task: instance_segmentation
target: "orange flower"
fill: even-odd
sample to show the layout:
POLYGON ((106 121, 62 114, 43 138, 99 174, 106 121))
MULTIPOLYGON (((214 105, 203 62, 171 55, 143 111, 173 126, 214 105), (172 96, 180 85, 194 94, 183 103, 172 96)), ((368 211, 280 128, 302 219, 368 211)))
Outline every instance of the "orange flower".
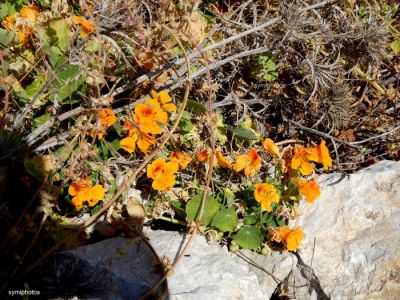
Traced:
POLYGON ((204 161, 208 160, 209 156, 209 154, 208 150, 204 149, 206 150, 200 150, 202 151, 198 152, 197 157, 200 162, 204 162, 204 161))
POLYGON ((37 17, 40 13, 39 12, 39 8, 34 6, 30 6, 32 7, 23 7, 19 12, 20 16, 23 18, 28 20, 32 22, 36 22, 35 21, 37 17))
POLYGON ((101 126, 90 133, 93 136, 97 134, 98 139, 102 139, 107 130, 111 125, 115 123, 116 119, 115 115, 112 109, 106 108, 104 108, 99 111, 98 115, 99 121, 101 126))
POLYGON ((15 18, 12 16, 7 16, 1 23, 4 28, 9 30, 13 29, 13 28, 15 24, 15 18))
POLYGON ((185 153, 178 152, 174 152, 170 154, 170 159, 173 163, 174 162, 178 163, 181 169, 185 169, 188 165, 190 163, 191 159, 190 155, 189 155, 185 153))
POLYGON ((259 184, 255 184, 254 196, 257 202, 261 203, 262 209, 269 212, 272 210, 271 205, 272 202, 279 202, 280 197, 274 185, 266 183, 257 183, 259 184))
POLYGON ((306 176, 312 173, 313 171, 313 167, 308 158, 306 157, 311 153, 307 151, 307 149, 299 145, 295 145, 294 150, 294 155, 291 162, 291 168, 297 170, 299 170, 302 174, 306 176))
POLYGON ((225 157, 223 155, 221 151, 219 150, 217 150, 216 153, 216 158, 217 164, 223 168, 230 168, 232 167, 232 163, 225 157))
POLYGON ((153 163, 148 166, 147 171, 147 176, 153 180, 152 185, 153 189, 162 191, 174 186, 175 184, 175 174, 178 170, 178 164, 174 162, 165 162, 165 160, 161 158, 157 158, 153 163))
POLYGON ((321 144, 317 147, 312 147, 307 149, 308 155, 307 153, 307 158, 312 161, 322 164, 323 164, 324 168, 324 170, 328 170, 328 168, 332 166, 332 160, 330 156, 329 150, 326 146, 326 144, 325 140, 321 139, 321 144))
POLYGON ((295 229, 291 229, 285 226, 283 226, 278 228, 278 231, 282 241, 283 241, 286 247, 289 251, 295 251, 299 246, 299 245, 304 238, 304 233, 300 227, 296 227, 295 229))
POLYGON ((172 103, 172 99, 166 90, 165 92, 164 90, 158 93, 157 92, 153 90, 151 93, 153 99, 157 100, 157 101, 162 108, 166 110, 171 112, 175 112, 176 110, 176 106, 172 103))
POLYGON ((266 138, 263 142, 263 148, 268 152, 274 155, 278 158, 280 158, 280 152, 278 147, 271 138, 266 138))
POLYGON ((114 124, 116 120, 116 117, 112 109, 108 108, 104 108, 100 110, 99 115, 99 119, 103 127, 107 128, 114 124))
POLYGON ((163 131, 159 124, 166 124, 168 121, 168 117, 167 113, 163 111, 159 108, 148 103, 147 104, 139 103, 135 108, 135 112, 134 119, 135 123, 139 126, 140 130, 146 133, 157 134, 161 134, 163 131))
POLYGON ((142 153, 147 153, 149 149, 152 145, 156 143, 156 139, 153 137, 145 133, 140 131, 139 129, 132 127, 129 131, 128 137, 125 138, 120 141, 120 147, 129 153, 131 153, 135 151, 137 145, 139 149, 142 153))
POLYGON ((71 18, 73 21, 81 25, 81 29, 80 36, 82 38, 84 38, 93 32, 94 32, 94 25, 88 21, 79 16, 77 16, 73 15, 71 18))
POLYGON ((239 172, 244 169, 245 175, 251 177, 249 176, 254 176, 255 172, 261 168, 261 158, 258 154, 256 149, 253 148, 248 151, 248 153, 243 155, 239 155, 236 159, 236 161, 233 165, 233 169, 237 172, 239 172))
POLYGON ((99 185, 92 186, 92 182, 91 179, 80 179, 78 182, 72 183, 69 187, 68 191, 69 195, 73 196, 71 203, 74 205, 77 210, 82 209, 84 202, 88 202, 90 207, 96 206, 98 202, 104 198, 105 192, 103 186, 99 185))
POLYGON ((319 197, 320 193, 320 187, 314 180, 308 181, 303 180, 299 180, 298 182, 299 186, 299 191, 300 189, 301 194, 303 194, 306 199, 307 202, 309 203, 313 203, 315 199, 319 197))
POLYGON ((17 34, 19 42, 24 44, 27 47, 29 47, 30 43, 29 42, 30 37, 33 36, 34 33, 32 29, 26 26, 18 25, 17 28, 17 34))

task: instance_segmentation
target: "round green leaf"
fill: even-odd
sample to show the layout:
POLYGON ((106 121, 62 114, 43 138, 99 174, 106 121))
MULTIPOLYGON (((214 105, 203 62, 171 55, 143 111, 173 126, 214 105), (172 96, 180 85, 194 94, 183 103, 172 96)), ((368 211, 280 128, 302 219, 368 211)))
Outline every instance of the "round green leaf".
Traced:
MULTIPOLYGON (((202 214, 201 219, 201 223, 206 226, 210 224, 213 219, 214 215, 218 212, 219 208, 219 204, 217 200, 212 197, 207 197, 202 214)), ((187 221, 195 221, 197 218, 200 210, 202 199, 202 195, 196 195, 187 203, 186 208, 186 217, 187 221)))
POLYGON ((262 245, 262 236, 261 232, 259 228, 253 226, 245 225, 239 231, 234 237, 233 240, 240 246, 245 249, 255 249, 262 245))
POLYGON ((224 232, 230 232, 234 230, 238 222, 238 219, 235 211, 233 207, 226 209, 221 210, 214 216, 211 226, 215 227, 224 232))

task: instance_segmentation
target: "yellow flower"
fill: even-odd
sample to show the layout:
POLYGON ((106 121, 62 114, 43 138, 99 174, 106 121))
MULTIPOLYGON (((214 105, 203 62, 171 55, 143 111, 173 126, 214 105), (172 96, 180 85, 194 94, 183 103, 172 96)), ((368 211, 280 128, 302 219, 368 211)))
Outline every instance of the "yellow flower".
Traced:
POLYGON ((313 203, 315 199, 319 197, 320 193, 320 188, 318 184, 313 180, 309 181, 301 180, 298 181, 299 187, 299 191, 300 189, 301 194, 303 194, 306 199, 307 202, 309 203, 313 203))
POLYGON ((40 13, 39 12, 39 8, 34 6, 30 6, 32 7, 24 7, 20 9, 19 13, 21 17, 28 20, 32 22, 35 22, 37 17, 40 13))
POLYGON ((69 195, 73 196, 71 203, 78 210, 82 209, 84 202, 88 202, 89 206, 94 207, 98 202, 104 198, 105 192, 103 186, 99 185, 92 186, 92 182, 91 179, 81 179, 77 182, 72 183, 69 187, 68 190, 69 195))
POLYGON ((185 153, 178 152, 174 152, 170 154, 170 159, 173 163, 174 162, 178 163, 181 169, 185 169, 188 165, 190 163, 191 159, 190 155, 189 155, 185 153))
POLYGON ((171 112, 175 112, 176 110, 176 106, 172 103, 172 99, 169 95, 168 92, 163 90, 164 91, 162 91, 158 93, 155 91, 153 91, 151 92, 153 99, 157 100, 157 101, 162 108, 166 110, 171 112))
POLYGON ((237 172, 239 172, 244 169, 245 175, 250 177, 254 176, 255 172, 261 168, 261 158, 258 154, 256 149, 253 148, 248 151, 248 153, 243 155, 239 155, 236 159, 236 161, 233 165, 233 169, 237 172))
POLYGON ((94 25, 88 21, 79 16, 73 15, 71 18, 73 22, 77 23, 81 25, 81 29, 80 36, 82 38, 84 38, 93 32, 94 32, 94 25))
POLYGON ((328 170, 328 168, 332 166, 332 160, 330 156, 329 150, 326 146, 326 144, 325 140, 321 139, 321 144, 317 147, 312 147, 307 149, 308 154, 307 155, 308 159, 317 163, 323 164, 324 168, 324 170, 328 170))
POLYGON ((223 155, 221 151, 219 150, 217 150, 216 153, 216 161, 218 165, 224 168, 230 168, 232 167, 232 163, 225 157, 223 155))
POLYGON ((291 229, 285 226, 283 226, 278 228, 278 231, 281 239, 284 243, 286 247, 289 251, 295 251, 299 246, 301 242, 304 238, 304 233, 300 227, 296 227, 295 229, 291 229))
POLYGON ((178 170, 178 164, 174 162, 165 162, 165 160, 161 158, 157 158, 153 163, 148 166, 147 171, 147 176, 153 180, 152 185, 153 189, 162 191, 174 186, 175 184, 175 174, 178 170))
POLYGON ((269 212, 272 210, 271 205, 272 202, 279 202, 280 197, 274 185, 266 183, 257 183, 259 184, 255 184, 254 196, 257 202, 261 203, 262 209, 269 212))
POLYGON ((294 150, 294 155, 291 162, 291 168, 296 170, 300 170, 301 174, 306 176, 312 173, 313 171, 313 167, 308 158, 309 152, 307 152, 307 149, 299 145, 295 145, 294 150))
POLYGON ((274 155, 278 158, 280 158, 280 152, 278 147, 271 138, 266 138, 263 142, 263 148, 268 152, 274 155))

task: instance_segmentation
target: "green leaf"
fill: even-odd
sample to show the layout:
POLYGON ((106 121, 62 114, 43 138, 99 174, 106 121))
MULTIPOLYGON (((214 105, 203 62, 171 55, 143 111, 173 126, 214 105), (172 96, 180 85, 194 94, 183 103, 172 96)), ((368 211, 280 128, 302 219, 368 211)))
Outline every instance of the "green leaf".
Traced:
POLYGON ((194 127, 193 123, 191 121, 189 113, 185 111, 180 121, 178 126, 181 131, 185 133, 187 133, 191 131, 194 127))
POLYGON ((39 126, 50 119, 52 116, 52 114, 50 113, 46 113, 34 119, 34 126, 39 126))
POLYGON ((101 155, 104 160, 107 160, 109 156, 109 152, 108 145, 102 140, 100 140, 101 151, 102 151, 101 155))
POLYGON ((261 75, 265 81, 271 83, 277 79, 279 75, 279 72, 275 63, 270 55, 257 55, 253 60, 253 65, 255 69, 255 73, 261 73, 261 75))
POLYGON ((80 70, 79 66, 75 65, 68 65, 64 70, 59 73, 54 81, 53 85, 57 91, 58 100, 62 101, 69 97, 83 84, 84 80, 80 75, 81 70, 80 70))
POLYGON ((245 249, 251 249, 249 250, 255 249, 261 246, 263 238, 261 232, 259 228, 253 226, 245 225, 239 231, 233 238, 234 241, 240 246, 245 249))
POLYGON ((393 41, 390 45, 393 51, 396 55, 399 55, 400 53, 400 39, 396 39, 398 40, 393 41))
MULTIPOLYGON (((213 219, 214 215, 218 212, 219 208, 219 204, 217 200, 210 196, 209 195, 206 199, 204 207, 201 218, 201 223, 206 226, 210 224, 213 219)), ((202 195, 198 194, 193 197, 186 205, 186 217, 187 221, 195 221, 197 218, 200 211, 201 204, 202 200, 202 195)))
POLYGON ((3 4, 0 5, 0 19, 4 19, 5 17, 9 15, 9 13, 7 5, 3 3, 3 4))
POLYGON ((13 41, 16 33, 8 31, 0 28, 0 40, 3 45, 6 46, 10 45, 13 41))
POLYGON ((244 222, 245 225, 253 225, 257 223, 257 217, 253 215, 248 215, 250 216, 245 217, 244 222))
POLYGON ((98 204, 90 210, 90 214, 93 215, 95 214, 103 208, 103 204, 101 203, 99 204, 98 204))
POLYGON ((62 64, 65 60, 65 58, 62 54, 60 50, 57 46, 53 46, 49 47, 47 46, 42 47, 47 54, 50 62, 53 67, 56 67, 62 64))
POLYGON ((72 33, 70 30, 68 22, 62 18, 55 18, 45 24, 41 26, 37 26, 36 30, 39 36, 43 42, 43 44, 49 47, 56 46, 63 52, 67 51, 68 46, 72 33))
POLYGON ((174 210, 177 215, 183 219, 187 218, 186 217, 186 213, 184 209, 183 210, 183 205, 181 201, 175 200, 171 201, 170 202, 170 203, 174 209, 174 210))
POLYGON ((238 218, 237 216, 234 208, 230 207, 231 208, 224 209, 218 212, 217 213, 214 217, 211 226, 215 227, 224 232, 232 232, 235 228, 236 227, 238 222, 238 218))
POLYGON ((111 146, 115 149, 113 150, 118 151, 120 148, 120 141, 118 139, 114 139, 111 143, 111 146))
POLYGON ((237 128, 230 126, 227 125, 226 128, 234 134, 234 137, 241 139, 250 141, 255 140, 259 140, 259 137, 256 132, 252 129, 248 129, 240 127, 235 127, 237 128))
POLYGON ((196 101, 192 100, 189 99, 187 105, 188 110, 190 110, 196 113, 197 113, 201 114, 206 112, 207 110, 207 108, 202 104, 196 101))

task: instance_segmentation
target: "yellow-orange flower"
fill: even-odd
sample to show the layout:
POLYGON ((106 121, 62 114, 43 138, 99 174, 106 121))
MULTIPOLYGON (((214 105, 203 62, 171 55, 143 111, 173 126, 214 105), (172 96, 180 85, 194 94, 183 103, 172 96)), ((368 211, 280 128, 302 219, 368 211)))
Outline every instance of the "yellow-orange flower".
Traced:
POLYGON ((285 226, 283 226, 278 228, 278 231, 281 239, 284 243, 286 247, 289 251, 295 251, 299 246, 301 242, 304 238, 304 233, 300 227, 296 227, 295 229, 291 229, 285 226))
POLYGON ((106 108, 104 108, 99 111, 98 116, 101 127, 91 132, 92 137, 96 134, 99 139, 102 139, 107 130, 111 125, 115 123, 116 119, 115 115, 112 109, 106 108))
POLYGON ((151 146, 152 145, 156 143, 156 139, 150 135, 140 131, 138 128, 132 127, 129 131, 128 137, 125 138, 120 141, 120 147, 129 153, 135 152, 136 144, 141 152, 146 154, 151 146))
POLYGON ((263 148, 268 152, 274 155, 278 158, 280 158, 280 151, 277 145, 276 145, 272 139, 268 138, 266 138, 263 142, 263 148))
POLYGON ((22 43, 27 47, 29 47, 30 43, 29 40, 31 36, 33 36, 34 33, 32 29, 26 26, 18 25, 17 28, 17 32, 18 40, 21 44, 22 43))
POLYGON ((259 184, 255 184, 254 196, 257 202, 261 203, 263 210, 268 211, 268 212, 272 210, 271 205, 272 202, 279 202, 280 198, 280 197, 274 185, 266 183, 257 183, 259 184))
POLYGON ((78 210, 82 209, 84 203, 87 202, 90 207, 96 206, 98 202, 103 199, 105 195, 105 191, 102 185, 98 185, 92 186, 92 181, 89 179, 81 179, 77 182, 74 182, 69 186, 68 191, 69 195, 73 196, 71 203, 78 210))
POLYGON ((79 16, 73 15, 71 18, 73 21, 81 25, 81 29, 80 36, 82 38, 84 38, 93 32, 94 32, 94 25, 88 21, 83 18, 79 16))
POLYGON ((165 162, 165 160, 161 158, 157 158, 153 163, 148 166, 147 171, 147 176, 153 180, 152 185, 153 189, 162 191, 174 186, 175 184, 175 174, 178 170, 178 164, 175 162, 165 162))
POLYGON ((9 30, 13 29, 13 28, 15 24, 15 18, 12 16, 7 16, 1 23, 3 27, 9 30))
POLYGON ((308 158, 309 153, 306 148, 303 147, 299 145, 295 145, 294 150, 294 155, 291 162, 291 168, 297 170, 299 170, 302 174, 306 176, 312 173, 313 171, 313 167, 308 158))
POLYGON ((104 108, 100 110, 99 115, 99 119, 101 123, 102 126, 107 128, 114 124, 116 120, 116 117, 112 109, 108 108, 104 108))
POLYGON ((197 159, 201 162, 208 161, 209 155, 209 151, 205 149, 200 151, 199 151, 197 155, 197 159))
POLYGON ((153 98, 154 99, 158 102, 161 107, 166 110, 171 112, 175 112, 176 110, 176 106, 172 103, 172 99, 168 93, 168 92, 164 90, 157 93, 156 91, 152 91, 151 93, 153 98))
POLYGON ((326 144, 325 140, 321 139, 321 142, 319 146, 315 147, 311 147, 307 149, 307 158, 312 161, 322 164, 323 164, 324 168, 324 170, 328 170, 328 168, 332 166, 332 160, 330 156, 329 150, 326 146, 326 144))
POLYGON ((230 168, 232 167, 232 163, 225 157, 223 155, 221 151, 219 150, 217 150, 216 153, 216 161, 218 165, 224 168, 230 168))
POLYGON ((254 176, 255 172, 261 168, 261 158, 258 154, 256 149, 253 148, 249 150, 247 154, 239 155, 236 159, 235 163, 233 165, 233 169, 237 172, 239 172, 244 169, 245 175, 251 177, 249 176, 254 176))
POLYGON ((174 152, 170 154, 170 161, 178 163, 181 169, 185 169, 188 165, 190 163, 191 159, 190 155, 189 155, 185 153, 178 152, 174 152))
POLYGON ((32 7, 24 7, 20 9, 19 13, 21 17, 28 20, 35 23, 37 16, 39 16, 39 8, 34 6, 30 6, 32 7))
POLYGON ((148 103, 147 104, 139 103, 135 108, 134 122, 136 123, 141 131, 146 133, 157 134, 161 134, 163 131, 159 124, 163 125, 168 122, 168 117, 167 113, 163 111, 159 108, 148 103))
POLYGON ((319 197, 320 193, 320 187, 314 180, 308 181, 303 180, 299 180, 298 182, 299 186, 299 191, 300 189, 301 194, 303 194, 307 202, 312 203, 313 203, 315 199, 319 197))

